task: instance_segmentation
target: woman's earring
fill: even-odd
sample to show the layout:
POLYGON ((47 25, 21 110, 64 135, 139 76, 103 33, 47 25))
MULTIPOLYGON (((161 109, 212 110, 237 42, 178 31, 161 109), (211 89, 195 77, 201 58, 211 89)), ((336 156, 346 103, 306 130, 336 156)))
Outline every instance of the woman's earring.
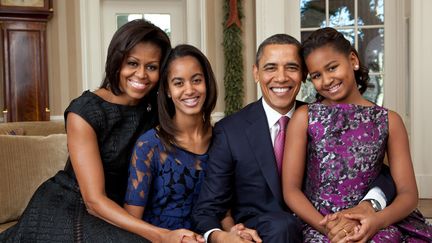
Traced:
POLYGON ((355 65, 354 67, 354 71, 355 69, 356 71, 359 69, 359 65, 355 65))
POLYGON ((168 98, 171 98, 171 95, 169 94, 167 94, 168 98))

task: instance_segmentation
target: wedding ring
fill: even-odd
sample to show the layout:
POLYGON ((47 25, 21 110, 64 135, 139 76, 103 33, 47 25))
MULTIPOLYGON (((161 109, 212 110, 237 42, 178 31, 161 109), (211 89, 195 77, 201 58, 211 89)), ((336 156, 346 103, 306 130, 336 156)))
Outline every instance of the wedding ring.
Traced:
POLYGON ((348 236, 349 233, 348 233, 346 229, 343 228, 342 231, 345 233, 345 237, 348 236))

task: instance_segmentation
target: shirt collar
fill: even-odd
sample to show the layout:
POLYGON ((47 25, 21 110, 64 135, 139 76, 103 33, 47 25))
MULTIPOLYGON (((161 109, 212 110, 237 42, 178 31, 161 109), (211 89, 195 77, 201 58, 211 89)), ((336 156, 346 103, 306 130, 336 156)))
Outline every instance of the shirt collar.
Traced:
POLYGON ((282 115, 289 116, 287 117, 291 118, 294 112, 296 103, 294 101, 294 104, 292 108, 285 114, 281 114, 275 110, 267 104, 264 98, 262 98, 262 102, 263 106, 267 119, 269 127, 270 128, 272 128, 275 124, 279 120, 282 115))

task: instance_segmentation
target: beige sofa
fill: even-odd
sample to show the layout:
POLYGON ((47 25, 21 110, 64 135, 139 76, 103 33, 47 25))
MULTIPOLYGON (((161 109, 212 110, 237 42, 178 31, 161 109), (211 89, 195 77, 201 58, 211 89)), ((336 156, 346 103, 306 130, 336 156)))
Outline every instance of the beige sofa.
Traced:
POLYGON ((63 121, 47 121, 45 122, 22 122, 0 123, 0 232, 15 224, 18 219, 25 208, 34 192, 41 183, 54 175, 59 170, 63 168, 68 157, 66 135, 63 121))

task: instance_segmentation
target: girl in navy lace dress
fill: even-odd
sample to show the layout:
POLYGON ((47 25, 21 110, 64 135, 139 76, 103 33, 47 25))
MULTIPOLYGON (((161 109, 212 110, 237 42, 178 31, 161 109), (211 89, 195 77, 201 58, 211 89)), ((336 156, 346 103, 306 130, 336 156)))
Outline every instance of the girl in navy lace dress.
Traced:
POLYGON ((158 94, 158 108, 160 125, 140 136, 136 143, 131 160, 128 185, 124 208, 133 215, 146 221, 155 234, 162 235, 173 231, 172 239, 179 242, 185 238, 199 242, 204 242, 203 237, 186 230, 191 228, 190 217, 192 208, 198 196, 208 157, 207 152, 211 139, 212 128, 210 121, 210 115, 216 104, 217 94, 216 84, 212 69, 206 57, 195 47, 188 45, 180 45, 172 50, 164 67, 158 94))

